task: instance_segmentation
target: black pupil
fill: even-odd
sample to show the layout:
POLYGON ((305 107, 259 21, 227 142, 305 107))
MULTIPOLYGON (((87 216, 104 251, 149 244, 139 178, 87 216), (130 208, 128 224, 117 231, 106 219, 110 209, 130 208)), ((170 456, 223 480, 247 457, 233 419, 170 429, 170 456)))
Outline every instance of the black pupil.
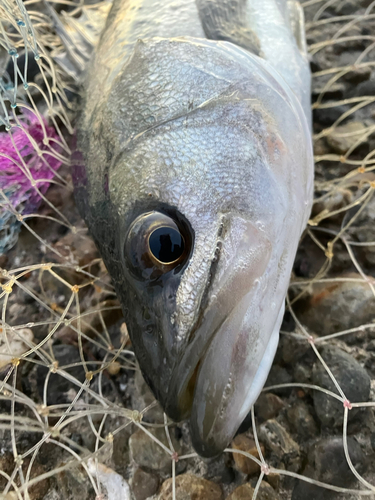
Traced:
POLYGON ((184 249, 184 241, 179 231, 170 227, 161 227, 152 232, 149 238, 149 246, 151 251, 155 258, 164 263, 170 263, 179 259, 183 253, 184 249))

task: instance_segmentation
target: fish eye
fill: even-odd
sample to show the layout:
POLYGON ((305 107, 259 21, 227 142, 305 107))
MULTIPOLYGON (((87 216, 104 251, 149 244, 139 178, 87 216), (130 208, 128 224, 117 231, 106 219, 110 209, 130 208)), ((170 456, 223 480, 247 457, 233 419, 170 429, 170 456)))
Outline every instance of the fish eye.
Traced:
POLYGON ((183 255, 184 247, 184 238, 178 229, 171 227, 164 226, 156 229, 150 234, 148 242, 150 251, 154 257, 156 259, 164 264, 170 264, 177 261, 183 255))
POLYGON ((161 212, 153 211, 142 215, 136 218, 130 227, 126 236, 124 252, 126 262, 131 271, 143 279, 156 279, 162 275, 184 264, 188 260, 192 245, 192 240, 190 232, 186 225, 174 218, 161 212))

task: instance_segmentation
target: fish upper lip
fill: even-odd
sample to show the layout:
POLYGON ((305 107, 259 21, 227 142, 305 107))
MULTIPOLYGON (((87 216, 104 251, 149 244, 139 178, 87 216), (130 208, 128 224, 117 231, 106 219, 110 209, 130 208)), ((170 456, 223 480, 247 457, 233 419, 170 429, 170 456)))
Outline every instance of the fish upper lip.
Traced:
MULTIPOLYGON (((167 396, 165 406, 167 411, 169 410, 171 416, 175 414, 175 420, 181 420, 188 416, 187 412, 183 412, 179 415, 179 406, 180 399, 178 396, 179 388, 177 386, 179 378, 178 376, 181 368, 181 364, 184 363, 189 356, 193 347, 199 340, 194 345, 194 339, 197 333, 205 322, 205 314, 207 309, 209 292, 210 292, 220 257, 221 245, 217 244, 215 254, 211 261, 207 282, 201 298, 197 318, 189 332, 187 344, 187 348, 183 355, 176 364, 172 372, 171 383, 168 388, 167 396), (176 411, 173 411, 173 405, 176 411)), ((185 392, 195 374, 199 365, 203 360, 211 342, 215 335, 222 325, 226 318, 224 317, 205 341, 202 347, 197 351, 201 353, 194 365, 189 371, 190 375, 185 383, 185 392)), ((222 214, 221 223, 218 228, 216 239, 218 241, 223 232, 225 224, 225 214, 222 214)), ((193 387, 192 401, 193 403, 195 387, 193 387)), ((230 314, 235 306, 234 304, 228 313, 230 314)), ((189 415, 191 409, 190 404, 189 415)))

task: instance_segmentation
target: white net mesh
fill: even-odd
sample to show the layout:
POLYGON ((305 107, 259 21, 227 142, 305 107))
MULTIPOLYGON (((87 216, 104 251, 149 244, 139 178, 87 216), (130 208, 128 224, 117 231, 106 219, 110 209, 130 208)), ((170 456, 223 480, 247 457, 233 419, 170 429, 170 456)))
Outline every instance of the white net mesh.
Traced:
MULTIPOLYGON (((375 4, 365 0, 311 0, 304 3, 308 46, 312 59, 316 187, 313 214, 301 242, 291 282, 279 350, 267 386, 244 428, 221 458, 202 462, 191 449, 187 427, 168 422, 141 380, 118 303, 99 255, 74 207, 69 163, 76 90, 73 78, 57 62, 65 50, 44 4, 31 0, 0 0, 0 236, 1 296, 0 369, 0 497, 5 499, 134 498, 139 499, 139 465, 149 486, 156 479, 149 495, 164 499, 207 498, 332 498, 333 491, 351 498, 375 495, 374 375, 375 371, 375 200, 375 137, 375 77, 372 71, 375 61, 375 4)), ((82 15, 94 17, 98 6, 68 1, 49 2, 74 25, 82 15)))

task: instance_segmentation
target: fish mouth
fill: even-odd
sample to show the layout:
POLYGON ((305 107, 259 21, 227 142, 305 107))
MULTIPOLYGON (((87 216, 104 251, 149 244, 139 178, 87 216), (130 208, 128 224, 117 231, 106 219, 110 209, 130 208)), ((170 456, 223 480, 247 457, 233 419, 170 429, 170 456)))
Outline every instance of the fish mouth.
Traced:
POLYGON ((183 420, 190 416, 190 426, 192 443, 198 454, 204 457, 212 457, 221 453, 228 445, 260 393, 269 373, 279 340, 279 329, 284 310, 284 303, 280 308, 269 335, 263 335, 268 340, 262 342, 262 336, 249 323, 247 315, 252 304, 256 291, 252 290, 233 308, 229 315, 212 330, 207 330, 208 325, 205 321, 195 332, 195 338, 206 338, 206 346, 192 344, 175 370, 169 388, 165 409, 167 414, 176 421, 183 420), (254 345, 249 345, 249 337, 254 339, 254 345), (207 336, 207 331, 212 331, 211 335, 207 336))

